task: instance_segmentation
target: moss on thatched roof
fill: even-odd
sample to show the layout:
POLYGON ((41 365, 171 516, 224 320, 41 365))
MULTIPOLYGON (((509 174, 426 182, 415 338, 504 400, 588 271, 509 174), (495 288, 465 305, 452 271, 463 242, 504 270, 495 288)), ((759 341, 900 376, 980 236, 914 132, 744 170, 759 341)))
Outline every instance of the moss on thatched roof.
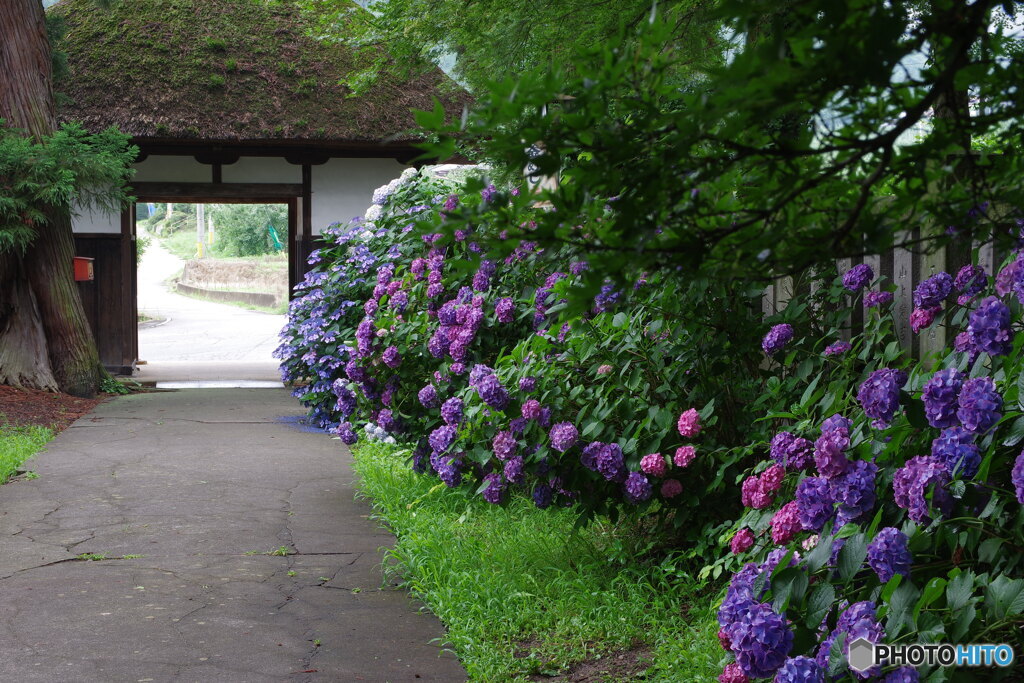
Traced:
POLYGON ((355 97, 338 81, 358 67, 356 56, 346 46, 310 38, 302 13, 286 0, 121 0, 105 11, 93 0, 63 0, 49 10, 65 20, 68 32, 60 47, 66 53, 70 75, 57 85, 67 99, 60 110, 61 119, 79 121, 93 131, 114 125, 136 139, 253 141, 376 142, 386 138, 410 139, 402 132, 414 127, 412 109, 430 109, 435 95, 454 116, 459 115, 467 98, 438 70, 406 80, 384 76, 365 94, 355 97))

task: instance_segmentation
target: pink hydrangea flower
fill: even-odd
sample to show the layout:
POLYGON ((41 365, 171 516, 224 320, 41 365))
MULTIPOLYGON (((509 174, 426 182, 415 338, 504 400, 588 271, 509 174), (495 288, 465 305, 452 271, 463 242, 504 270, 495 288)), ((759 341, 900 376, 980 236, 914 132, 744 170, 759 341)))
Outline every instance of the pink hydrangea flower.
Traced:
POLYGON ((601 375, 605 375, 609 373, 613 370, 613 366, 606 364, 602 364, 604 365, 599 366, 597 370, 597 374, 601 375))
POLYGON ((776 512, 773 516, 771 522, 772 531, 771 531, 773 542, 780 545, 784 545, 793 539, 802 529, 798 514, 798 506, 796 501, 790 501, 776 512))
POLYGON ((761 474, 760 480, 762 489, 769 493, 774 493, 778 491, 785 476, 785 468, 779 464, 773 464, 761 474))
POLYGON ((724 669, 718 678, 719 683, 749 683, 750 679, 744 673, 737 662, 730 662, 724 669))
POLYGON ((642 457, 640 465, 643 472, 650 475, 661 477, 665 475, 666 471, 666 464, 664 459, 660 453, 652 453, 642 457))
POLYGON ((755 538, 751 530, 747 528, 743 528, 735 534, 731 541, 730 546, 731 552, 735 554, 743 553, 750 549, 754 543, 755 538))
POLYGON ((936 316, 942 309, 938 306, 926 308, 917 308, 912 311, 910 318, 910 323, 912 330, 915 334, 928 327, 933 323, 936 316))
POLYGON ((765 489, 762 484, 760 478, 755 475, 746 479, 741 486, 741 501, 745 506, 757 509, 763 509, 770 505, 774 497, 772 492, 765 489))
POLYGON ((815 534, 805 539, 801 544, 801 547, 806 551, 812 550, 818 543, 819 539, 819 535, 815 534))
POLYGON ((730 653, 731 650, 731 641, 727 633, 724 629, 720 629, 717 634, 718 639, 723 649, 730 653))
POLYGON ((696 457, 696 451, 694 447, 689 445, 678 447, 675 453, 674 460, 675 465, 682 468, 689 466, 696 457))
POLYGON ((666 479, 661 486, 661 495, 666 499, 671 499, 678 495, 682 492, 683 488, 680 482, 674 479, 666 479))
POLYGON ((677 423, 677 427, 680 434, 685 437, 690 438, 697 436, 701 430, 700 419, 699 415, 696 409, 690 408, 682 413, 679 418, 677 423))

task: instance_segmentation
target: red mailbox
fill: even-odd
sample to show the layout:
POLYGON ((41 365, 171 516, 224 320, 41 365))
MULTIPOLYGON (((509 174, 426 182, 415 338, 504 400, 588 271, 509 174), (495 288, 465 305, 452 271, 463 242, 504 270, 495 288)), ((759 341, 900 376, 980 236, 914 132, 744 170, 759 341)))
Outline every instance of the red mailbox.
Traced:
POLYGON ((83 257, 73 257, 74 267, 74 277, 76 281, 94 281, 94 273, 93 258, 83 257))

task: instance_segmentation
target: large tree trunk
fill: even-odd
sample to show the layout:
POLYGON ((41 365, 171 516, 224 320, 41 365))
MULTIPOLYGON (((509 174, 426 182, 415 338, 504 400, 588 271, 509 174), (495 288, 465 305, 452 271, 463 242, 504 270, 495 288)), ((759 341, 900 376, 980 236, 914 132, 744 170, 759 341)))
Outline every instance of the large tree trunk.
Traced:
MULTIPOLYGON (((0 355, 0 381, 52 390, 54 381, 61 390, 80 396, 95 396, 103 372, 92 332, 88 325, 72 271, 73 239, 68 210, 50 209, 45 224, 35 226, 38 233, 21 263, 16 263, 17 255, 9 254, 0 261, 0 300, 7 300, 9 314, 0 325, 0 349, 14 348, 0 355), (39 339, 39 329, 45 334, 45 340, 39 339)), ((36 138, 51 133, 56 125, 52 87, 51 57, 41 0, 3 0, 0 5, 0 118, 6 119, 7 125, 23 129, 36 138)))

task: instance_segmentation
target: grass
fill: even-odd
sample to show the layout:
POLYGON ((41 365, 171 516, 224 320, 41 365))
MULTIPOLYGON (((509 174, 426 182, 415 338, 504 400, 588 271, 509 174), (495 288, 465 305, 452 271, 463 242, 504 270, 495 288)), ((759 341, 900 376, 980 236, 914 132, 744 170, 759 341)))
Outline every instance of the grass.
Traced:
POLYGON ((0 484, 5 483, 15 474, 24 462, 42 449, 44 445, 54 437, 54 431, 48 428, 37 426, 22 426, 16 427, 0 422, 0 484))
POLYGON ((654 658, 645 681, 708 681, 719 675, 721 655, 710 605, 715 600, 670 558, 655 562, 640 562, 637 555, 648 543, 642 533, 601 523, 574 530, 575 517, 571 510, 537 510, 528 499, 514 497, 506 507, 492 505, 461 489, 449 490, 434 479, 414 474, 405 462, 406 453, 384 444, 361 444, 353 449, 361 492, 371 499, 378 515, 399 537, 395 548, 387 551, 386 563, 447 627, 447 644, 457 654, 473 680, 524 680, 528 675, 556 673, 578 662, 637 645, 650 647, 654 658))
POLYGON ((164 237, 159 238, 161 245, 167 250, 176 256, 184 260, 188 260, 196 257, 197 251, 197 239, 195 231, 186 229, 172 233, 164 237))
POLYGON ((177 294, 183 296, 212 303, 220 304, 237 307, 247 310, 277 315, 283 315, 287 313, 288 309, 288 303, 286 302, 274 307, 261 306, 244 302, 223 301, 200 295, 176 290, 177 294))

